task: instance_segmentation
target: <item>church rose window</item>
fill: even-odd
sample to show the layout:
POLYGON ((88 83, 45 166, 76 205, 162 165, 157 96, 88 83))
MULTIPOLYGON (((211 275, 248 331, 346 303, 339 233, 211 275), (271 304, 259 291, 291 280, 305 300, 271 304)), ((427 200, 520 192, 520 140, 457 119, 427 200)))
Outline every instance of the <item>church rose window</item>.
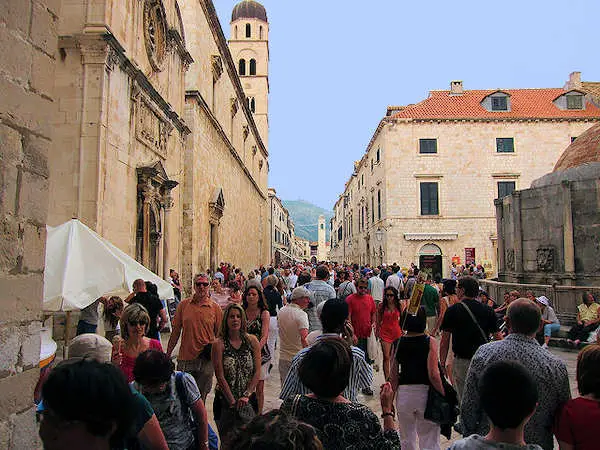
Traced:
POLYGON ((161 70, 166 52, 166 39, 167 31, 164 6, 160 0, 146 0, 144 6, 144 33, 146 50, 150 63, 155 70, 161 70))

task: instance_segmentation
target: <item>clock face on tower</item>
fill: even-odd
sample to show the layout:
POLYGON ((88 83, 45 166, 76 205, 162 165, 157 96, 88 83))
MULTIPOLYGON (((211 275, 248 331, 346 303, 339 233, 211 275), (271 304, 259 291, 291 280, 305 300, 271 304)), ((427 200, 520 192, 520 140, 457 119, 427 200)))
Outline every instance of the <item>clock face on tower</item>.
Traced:
POLYGON ((155 71, 160 71, 165 58, 167 42, 167 30, 164 7, 161 0, 145 0, 144 7, 144 35, 147 54, 150 62, 155 71))

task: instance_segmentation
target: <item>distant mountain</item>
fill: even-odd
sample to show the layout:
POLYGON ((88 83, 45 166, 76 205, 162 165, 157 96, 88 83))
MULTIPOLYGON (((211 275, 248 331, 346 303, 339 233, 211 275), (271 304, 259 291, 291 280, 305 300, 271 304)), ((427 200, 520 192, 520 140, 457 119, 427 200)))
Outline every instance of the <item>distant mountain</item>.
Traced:
POLYGON ((295 226, 295 232, 297 236, 312 241, 318 241, 318 219, 320 215, 325 215, 326 240, 329 241, 329 228, 330 220, 333 216, 333 212, 322 208, 303 200, 290 201, 288 200, 283 200, 282 203, 288 211, 295 226))

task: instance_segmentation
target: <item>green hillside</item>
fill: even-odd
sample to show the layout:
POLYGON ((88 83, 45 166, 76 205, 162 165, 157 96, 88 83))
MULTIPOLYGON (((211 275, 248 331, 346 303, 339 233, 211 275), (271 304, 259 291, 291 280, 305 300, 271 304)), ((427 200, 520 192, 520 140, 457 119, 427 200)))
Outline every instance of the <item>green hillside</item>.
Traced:
POLYGON ((329 239, 329 232, 330 220, 333 216, 332 211, 321 208, 306 201, 302 200, 291 201, 283 199, 282 203, 288 211, 295 225, 295 232, 297 236, 312 241, 317 241, 318 237, 318 218, 321 214, 325 216, 326 236, 327 242, 329 239))

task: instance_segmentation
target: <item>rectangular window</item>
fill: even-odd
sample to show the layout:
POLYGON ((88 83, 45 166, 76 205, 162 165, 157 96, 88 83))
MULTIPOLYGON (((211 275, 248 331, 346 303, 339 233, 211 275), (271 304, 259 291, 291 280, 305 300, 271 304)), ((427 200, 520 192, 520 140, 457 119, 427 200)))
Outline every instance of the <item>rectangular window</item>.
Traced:
POLYGON ((516 183, 513 181, 500 181, 502 182, 498 182, 498 198, 502 198, 510 194, 515 191, 516 187, 516 183))
POLYGON ((438 196, 438 182, 421 182, 420 187, 421 215, 439 215, 438 196))
POLYGON ((338 241, 342 241, 343 237, 343 229, 341 225, 338 229, 337 235, 338 241))
POLYGON ((377 193, 378 201, 378 218, 380 221, 381 217, 381 190, 378 190, 378 195, 377 193))
POLYGON ((376 163, 379 163, 380 161, 380 148, 378 148, 376 154, 376 163))
POLYGON ((496 138, 496 148, 498 153, 514 153, 514 138, 496 138))
POLYGON ((508 109, 508 104, 507 97, 501 96, 503 97, 492 97, 492 111, 507 111, 508 109))
POLYGON ((372 196, 371 200, 371 220, 373 224, 375 221, 374 197, 375 196, 372 196))
POLYGON ((567 95, 567 109, 572 110, 579 110, 583 109, 583 96, 581 95, 567 95))
POLYGON ((436 154, 437 152, 437 139, 419 139, 419 153, 422 154, 436 154))

